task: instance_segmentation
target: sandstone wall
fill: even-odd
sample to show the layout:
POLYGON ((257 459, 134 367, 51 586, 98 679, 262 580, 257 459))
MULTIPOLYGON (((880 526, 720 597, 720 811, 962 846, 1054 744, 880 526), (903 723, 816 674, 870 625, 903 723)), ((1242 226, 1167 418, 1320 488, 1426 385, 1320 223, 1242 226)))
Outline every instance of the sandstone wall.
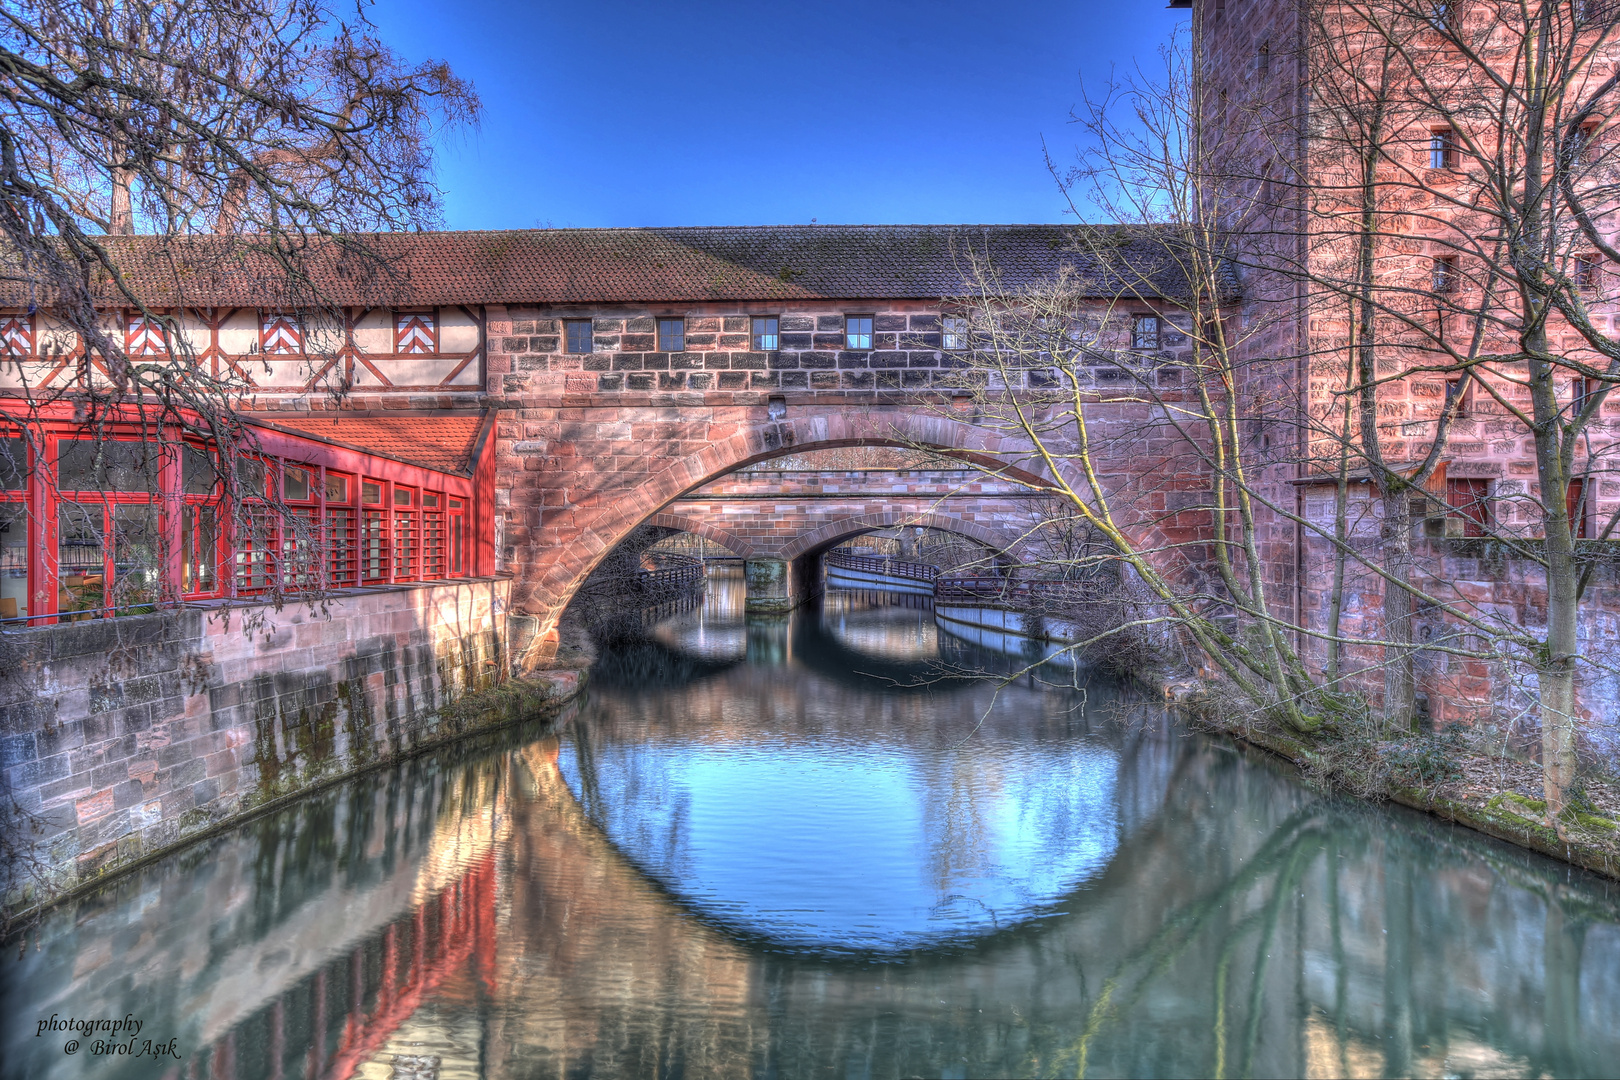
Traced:
POLYGON ((192 606, 169 612, 0 633, 0 759, 6 786, 6 905, 27 904, 164 849, 256 807, 500 719, 461 702, 468 691, 491 688, 505 678, 507 581, 486 579, 458 583, 392 587, 336 597, 325 612, 192 606))

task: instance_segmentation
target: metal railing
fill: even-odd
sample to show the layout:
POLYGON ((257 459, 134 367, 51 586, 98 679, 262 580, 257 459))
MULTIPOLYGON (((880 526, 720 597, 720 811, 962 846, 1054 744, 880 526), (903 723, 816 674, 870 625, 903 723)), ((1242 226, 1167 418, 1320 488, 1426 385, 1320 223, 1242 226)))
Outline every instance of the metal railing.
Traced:
POLYGON ((931 564, 905 561, 884 557, 863 556, 829 552, 825 557, 826 565, 848 570, 882 575, 924 582, 933 582, 939 574, 939 568, 931 564))
POLYGON ((1105 587, 1101 582, 1078 581, 1012 579, 990 576, 944 576, 934 579, 935 604, 968 607, 1002 607, 1014 610, 1042 612, 1060 610, 1070 606, 1098 601, 1104 597, 1105 587))

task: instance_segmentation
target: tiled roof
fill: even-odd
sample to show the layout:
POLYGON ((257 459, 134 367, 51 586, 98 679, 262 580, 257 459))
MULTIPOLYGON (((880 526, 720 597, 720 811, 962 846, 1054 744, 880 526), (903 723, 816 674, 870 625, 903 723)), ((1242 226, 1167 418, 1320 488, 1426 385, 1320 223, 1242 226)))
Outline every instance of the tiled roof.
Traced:
POLYGON ((469 473, 484 417, 479 415, 434 416, 416 415, 380 416, 321 416, 298 413, 253 417, 255 421, 290 432, 307 435, 378 455, 446 472, 469 473))
MULTIPOLYGON (((675 303, 732 300, 936 298, 961 292, 968 251, 990 256, 1008 287, 1053 276, 1061 265, 1088 261, 1076 253, 1075 225, 818 225, 399 233, 361 238, 373 257, 345 253, 333 242, 321 241, 301 264, 325 302, 346 306, 379 305, 675 303)), ((105 240, 137 294, 153 306, 267 306, 300 301, 273 295, 287 276, 253 237, 191 237, 166 242, 153 237, 110 237, 105 240)), ((1163 283, 1174 296, 1174 268, 1162 245, 1114 227, 1090 227, 1136 269, 1163 283)), ((22 286, 0 289, 0 303, 16 303, 20 297, 4 296, 22 286)))

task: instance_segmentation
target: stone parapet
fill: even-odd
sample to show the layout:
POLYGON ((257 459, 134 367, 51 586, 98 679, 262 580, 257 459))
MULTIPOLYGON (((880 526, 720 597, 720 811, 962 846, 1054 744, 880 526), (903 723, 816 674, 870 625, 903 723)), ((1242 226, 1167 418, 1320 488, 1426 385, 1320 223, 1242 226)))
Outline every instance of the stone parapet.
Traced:
POLYGON ((335 595, 322 609, 192 605, 169 612, 0 632, 0 758, 6 793, 5 906, 13 911, 37 904, 290 796, 473 730, 513 720, 546 697, 566 697, 578 679, 515 694, 506 676, 508 580, 479 579, 351 591, 335 595))

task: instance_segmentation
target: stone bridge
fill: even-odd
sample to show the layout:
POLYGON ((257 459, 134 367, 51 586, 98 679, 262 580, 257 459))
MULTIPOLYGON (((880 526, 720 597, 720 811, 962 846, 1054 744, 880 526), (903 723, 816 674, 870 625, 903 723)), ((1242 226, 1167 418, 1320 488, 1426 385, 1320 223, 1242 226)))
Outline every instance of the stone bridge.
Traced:
POLYGON ((1044 492, 971 469, 845 470, 839 471, 773 470, 768 463, 731 474, 678 499, 646 521, 652 527, 693 533, 721 545, 746 561, 754 593, 749 599, 755 611, 790 606, 804 595, 816 574, 815 555, 854 535, 901 526, 919 526, 959 534, 1005 559, 1020 561, 1037 546, 1044 492), (758 591, 768 584, 780 584, 785 592, 767 595, 758 591), (797 574, 788 568, 799 562, 797 574))
MULTIPOLYGON (((755 559, 792 561, 859 532, 914 522, 961 533, 1016 558, 1024 523, 1031 521, 1033 499, 1013 490, 1043 487, 1042 466, 1030 449, 938 396, 864 393, 727 393, 639 395, 615 392, 507 401, 496 426, 495 485, 505 533, 498 538, 504 565, 513 573, 514 645, 533 664, 554 651, 558 619, 583 580, 613 548, 644 522, 695 532, 755 559), (742 499, 730 485, 741 484, 766 497, 771 480, 724 481, 727 476, 793 452, 872 445, 921 448, 999 469, 1009 478, 993 490, 949 495, 943 482, 926 491, 837 492, 839 499, 812 498, 809 490, 779 501, 792 511, 764 510, 768 498, 742 499), (987 518, 1010 513, 992 526, 987 518)), ((1092 439, 1112 440, 1112 469, 1102 480, 1117 491, 1133 488, 1129 500, 1147 530, 1197 529, 1174 518, 1177 495, 1207 485, 1198 462, 1169 438, 1148 439, 1140 434, 1147 407, 1123 400, 1100 403, 1090 421, 1092 439)), ((782 567, 758 579, 761 595, 792 603, 792 573, 782 567)), ((752 470, 750 477, 773 477, 771 470, 752 470)))

